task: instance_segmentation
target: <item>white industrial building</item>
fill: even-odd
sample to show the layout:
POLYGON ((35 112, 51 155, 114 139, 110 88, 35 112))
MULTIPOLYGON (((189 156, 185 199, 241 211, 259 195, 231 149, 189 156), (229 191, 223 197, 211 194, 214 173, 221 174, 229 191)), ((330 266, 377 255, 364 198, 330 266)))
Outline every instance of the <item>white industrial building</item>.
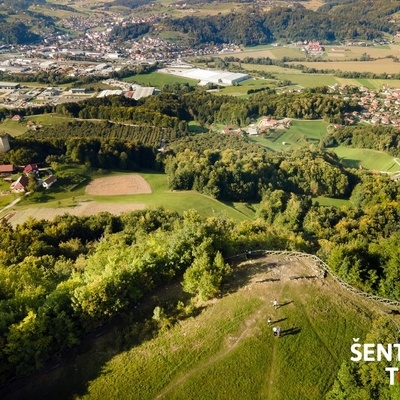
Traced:
POLYGON ((199 80, 199 85, 205 85, 209 83, 212 83, 220 85, 232 85, 241 82, 250 78, 248 74, 228 72, 229 71, 214 70, 210 70, 195 68, 188 69, 184 68, 178 68, 177 67, 164 69, 160 72, 165 72, 174 75, 176 75, 192 79, 199 80))

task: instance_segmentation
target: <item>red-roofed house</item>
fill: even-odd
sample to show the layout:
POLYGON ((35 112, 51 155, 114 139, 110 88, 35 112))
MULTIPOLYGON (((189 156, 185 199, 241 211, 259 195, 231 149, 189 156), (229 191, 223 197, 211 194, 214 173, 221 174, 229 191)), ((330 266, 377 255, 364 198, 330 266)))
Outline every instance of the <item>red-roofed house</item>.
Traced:
POLYGON ((0 165, 0 174, 12 174, 14 171, 14 166, 10 164, 5 164, 7 165, 0 165))
POLYGON ((47 189, 55 182, 57 181, 57 180, 56 176, 52 175, 50 176, 42 182, 42 186, 47 189))
POLYGON ((18 193, 20 192, 24 192, 27 186, 28 186, 29 180, 27 176, 23 175, 21 175, 18 179, 18 180, 12 183, 11 186, 11 190, 18 193))
POLYGON ((27 165, 26 165, 23 171, 25 173, 30 173, 37 172, 38 170, 38 165, 36 164, 29 164, 27 165))

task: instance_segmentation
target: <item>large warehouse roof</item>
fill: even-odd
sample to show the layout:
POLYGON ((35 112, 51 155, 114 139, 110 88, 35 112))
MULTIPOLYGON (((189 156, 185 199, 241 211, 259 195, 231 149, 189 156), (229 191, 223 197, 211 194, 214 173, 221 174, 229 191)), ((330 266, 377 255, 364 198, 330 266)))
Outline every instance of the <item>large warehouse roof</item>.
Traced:
POLYGON ((169 68, 165 71, 171 74, 182 76, 193 79, 199 80, 201 84, 214 83, 226 85, 230 85, 250 78, 248 74, 228 72, 219 70, 210 70, 195 68, 187 69, 169 68))

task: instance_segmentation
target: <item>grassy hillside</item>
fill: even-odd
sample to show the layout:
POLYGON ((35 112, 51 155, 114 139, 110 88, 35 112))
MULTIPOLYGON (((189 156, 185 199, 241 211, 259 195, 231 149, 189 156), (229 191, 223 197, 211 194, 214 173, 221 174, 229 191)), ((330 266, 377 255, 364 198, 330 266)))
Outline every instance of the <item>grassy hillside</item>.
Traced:
MULTIPOLYGON (((62 186, 59 181, 48 191, 36 193, 27 197, 12 209, 13 217, 9 220, 13 225, 22 223, 31 217, 38 219, 46 218, 51 219, 66 212, 72 213, 77 206, 90 202, 99 206, 103 204, 106 210, 107 204, 120 205, 120 207, 127 206, 126 211, 130 211, 129 206, 133 204, 143 204, 147 208, 156 208, 160 207, 181 213, 186 210, 195 209, 203 216, 217 215, 237 222, 254 218, 256 211, 256 205, 247 203, 227 202, 222 202, 195 191, 172 191, 168 189, 166 174, 151 172, 143 172, 139 174, 151 185, 152 194, 137 194, 97 196, 85 194, 86 185, 92 180, 105 175, 94 171, 90 171, 83 166, 67 166, 62 169, 62 173, 77 174, 82 178, 82 184, 74 185, 72 189, 67 186, 62 186)), ((107 176, 129 175, 121 171, 106 174, 107 176)), ((13 199, 8 195, 4 205, 13 199)), ((6 210, 3 214, 10 212, 6 210)))
MULTIPOLYGON (((157 336, 137 343, 134 325, 121 326, 90 342, 65 363, 61 362, 59 368, 30 380, 27 385, 10 391, 7 400, 23 398, 24 393, 29 392, 30 398, 51 398, 116 399, 269 399, 273 400, 300 399, 322 399, 333 383, 341 363, 351 356, 350 348, 353 337, 364 338, 371 326, 372 320, 382 313, 374 305, 344 290, 328 277, 324 280, 318 276, 309 262, 271 256, 267 258, 244 262, 238 266, 230 282, 225 286, 221 297, 202 305, 202 312, 197 316, 181 320, 170 329, 163 331, 157 336), (274 326, 281 326, 282 337, 274 337, 266 321, 270 315, 274 326), (281 305, 277 310, 273 309, 271 302, 276 297, 281 305), (122 332, 126 341, 121 352, 122 332)), ((170 286, 169 294, 179 296, 179 291, 170 286)), ((148 309, 148 315, 152 314, 153 303, 148 309)))
POLYGON ((393 157, 384 152, 375 150, 354 148, 340 146, 332 149, 338 156, 343 164, 348 167, 359 168, 360 164, 364 168, 372 170, 384 171, 386 172, 393 173, 400 170, 400 165, 395 162, 393 157))
POLYGON ((270 138, 265 138, 261 136, 250 136, 248 140, 255 142, 268 149, 275 151, 283 151, 291 149, 295 149, 310 144, 318 144, 320 140, 326 132, 327 122, 320 120, 292 120, 291 126, 288 129, 280 131, 276 130, 274 134, 272 134, 270 138))

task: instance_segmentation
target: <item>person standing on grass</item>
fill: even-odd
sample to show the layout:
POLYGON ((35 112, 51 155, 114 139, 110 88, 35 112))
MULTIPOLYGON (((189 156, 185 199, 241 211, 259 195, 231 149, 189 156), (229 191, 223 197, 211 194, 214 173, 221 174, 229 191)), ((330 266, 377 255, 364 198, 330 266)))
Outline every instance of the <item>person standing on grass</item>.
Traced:
POLYGON ((271 327, 272 320, 270 316, 267 321, 269 327, 270 325, 271 327))
POLYGON ((276 310, 279 306, 279 304, 277 300, 278 299, 274 299, 272 303, 273 303, 273 306, 276 310))

